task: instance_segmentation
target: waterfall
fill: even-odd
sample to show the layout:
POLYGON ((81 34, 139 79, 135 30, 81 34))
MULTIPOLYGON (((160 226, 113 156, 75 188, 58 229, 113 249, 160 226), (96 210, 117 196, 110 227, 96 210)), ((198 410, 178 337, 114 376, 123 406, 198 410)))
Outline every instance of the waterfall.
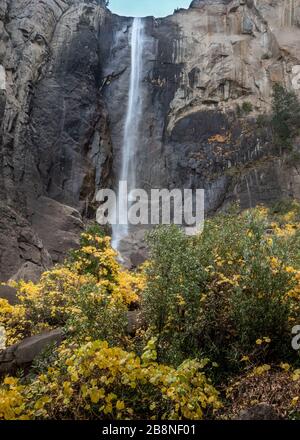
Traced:
MULTIPOLYGON (((123 136, 122 149, 122 158, 121 167, 118 180, 127 182, 128 192, 136 187, 136 154, 140 138, 139 128, 142 115, 142 59, 144 44, 144 25, 141 18, 134 18, 131 33, 131 68, 128 99, 125 123, 123 136)), ((124 199, 119 201, 120 208, 117 216, 119 220, 113 227, 112 245, 117 251, 121 240, 127 236, 129 232, 128 224, 122 224, 127 217, 127 203, 129 207, 130 201, 124 199)))

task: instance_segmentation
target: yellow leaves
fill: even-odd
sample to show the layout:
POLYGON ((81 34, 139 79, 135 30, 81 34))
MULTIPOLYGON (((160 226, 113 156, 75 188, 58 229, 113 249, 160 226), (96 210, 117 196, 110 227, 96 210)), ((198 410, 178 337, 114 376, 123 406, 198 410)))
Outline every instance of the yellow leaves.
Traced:
POLYGON ((51 398, 47 396, 43 396, 42 398, 38 399, 36 403, 34 404, 34 408, 35 410, 39 410, 43 408, 44 408, 45 405, 51 402, 51 398))
POLYGON ((269 212, 269 208, 266 207, 262 205, 261 205, 256 208, 256 210, 257 214, 262 218, 266 218, 268 216, 269 212))
POLYGON ((27 337, 27 328, 30 327, 30 322, 28 322, 26 315, 26 308, 22 305, 10 305, 8 301, 0 298, 0 326, 4 327, 6 335, 6 345, 8 346, 20 341, 23 335, 27 337))
POLYGON ((82 247, 74 252, 73 256, 62 265, 57 266, 43 274, 39 283, 19 281, 15 284, 21 304, 12 307, 6 300, 0 300, 0 326, 5 327, 8 346, 28 336, 39 333, 50 328, 63 327, 68 323, 68 331, 84 336, 82 329, 87 329, 87 314, 93 313, 99 317, 98 311, 103 309, 103 318, 108 323, 111 318, 113 328, 115 321, 119 322, 120 338, 122 333, 121 314, 125 315, 127 306, 139 302, 140 295, 145 285, 145 278, 143 274, 122 270, 116 259, 116 253, 110 246, 110 238, 95 235, 91 233, 86 233, 82 235, 83 241, 82 247), (83 302, 83 297, 79 295, 80 290, 89 287, 83 302))
POLYGON ((220 143, 222 144, 227 142, 230 141, 231 137, 231 134, 229 133, 225 133, 227 134, 216 134, 210 137, 208 140, 209 143, 220 143))
POLYGON ((18 381, 16 378, 10 377, 5 377, 4 381, 2 382, 6 385, 8 385, 12 387, 17 385, 18 381))
POLYGON ((67 366, 71 366, 74 365, 74 359, 72 358, 68 358, 70 359, 66 359, 65 365, 67 366))
POLYGON ((273 239, 271 238, 267 238, 267 240, 266 241, 269 246, 273 246, 273 239))
POLYGON ((101 256, 100 255, 98 252, 97 248, 92 246, 86 246, 81 248, 81 252, 88 255, 93 255, 97 257, 101 256))
POLYGON ((217 267, 222 267, 224 264, 225 262, 226 261, 219 256, 216 256, 215 263, 217 267))
POLYGON ((124 401, 122 401, 118 400, 116 403, 116 408, 118 411, 122 411, 125 407, 125 405, 124 401))
POLYGON ((256 367, 253 370, 249 375, 250 377, 253 376, 260 376, 268 372, 271 368, 271 366, 267 364, 264 364, 264 365, 256 367))
POLYGON ((261 345, 265 343, 265 344, 269 344, 271 343, 271 339, 268 337, 263 337, 263 339, 257 339, 256 341, 256 345, 261 345))
POLYGON ((184 307, 186 305, 186 301, 184 299, 182 295, 178 295, 176 296, 177 302, 177 303, 180 307, 184 307))
POLYGON ((295 274, 297 273, 297 271, 294 267, 290 266, 286 266, 288 267, 285 267, 285 271, 288 273, 295 274))
POLYGON ((156 361, 157 357, 157 353, 156 348, 157 339, 156 337, 152 337, 148 342, 141 357, 142 360, 144 364, 148 364, 152 362, 156 361))
MULTIPOLYGON (((7 378, 0 388, 0 418, 43 417, 47 407, 47 417, 65 417, 71 414, 80 417, 103 417, 108 414, 112 417, 140 417, 140 406, 149 418, 159 414, 165 417, 197 419, 204 417, 206 410, 216 409, 220 406, 219 395, 202 371, 206 361, 189 361, 177 368, 160 364, 157 359, 157 338, 150 339, 141 357, 100 341, 93 342, 91 332, 80 334, 77 329, 76 337, 91 336, 89 341, 80 346, 68 346, 69 342, 58 350, 58 358, 47 372, 34 378, 30 378, 25 388, 21 388, 17 379, 7 378)), ((71 325, 76 332, 76 323, 82 321, 83 307, 78 300, 87 285, 92 288, 87 290, 88 316, 94 310, 100 313, 104 308, 117 309, 121 303, 125 310, 139 301, 147 281, 143 274, 122 270, 115 259, 115 253, 110 247, 109 238, 84 234, 85 244, 77 253, 74 261, 45 273, 38 284, 20 283, 18 289, 23 304, 17 308, 0 299, 0 319, 11 329, 14 323, 22 322, 22 335, 28 330, 25 318, 29 314, 35 324, 43 319, 45 324, 54 322, 64 325, 67 319, 72 318, 71 325)), ((300 298, 300 273, 289 260, 271 255, 276 252, 279 240, 274 233, 273 238, 252 228, 247 224, 241 235, 246 245, 240 244, 232 251, 213 243, 214 252, 205 259, 203 277, 195 289, 195 301, 190 303, 200 308, 205 318, 210 315, 205 313, 210 304, 221 310, 219 322, 222 327, 227 325, 227 311, 236 292, 258 302, 258 297, 268 298, 273 272, 283 276, 283 285, 289 274, 298 282, 288 294, 294 298, 300 298), (251 265, 256 258, 255 245, 264 246, 261 254, 262 266, 271 279, 266 276, 266 283, 254 283, 264 277, 265 272, 261 271, 258 264, 251 265), (245 231, 251 239, 255 235, 254 240, 245 239, 245 231)), ((178 284, 172 297, 172 307, 179 316, 178 322, 186 320, 190 305, 188 289, 180 288, 185 278, 174 272, 175 280, 178 284)), ((256 353, 261 358, 271 341, 263 330, 257 334, 256 347, 251 355, 254 364, 256 353)), ((255 367, 251 374, 260 376, 270 370, 269 364, 255 367)), ((238 359, 249 367, 250 356, 241 356, 244 352, 249 353, 243 346, 237 353, 238 359)), ((231 322, 228 340, 230 345, 236 336, 235 322, 231 322)), ((166 321, 171 335, 177 318, 170 315, 166 321)), ((290 373, 294 380, 300 380, 300 369, 290 373)), ((279 366, 285 371, 290 371, 290 365, 283 363, 279 366)), ((196 317, 190 328, 200 328, 196 317)), ((161 350, 168 345, 161 337, 161 350)), ((234 233, 234 237, 229 237, 233 242, 238 234, 234 233)), ((10 333, 10 342, 14 335, 10 333)), ((36 331, 30 327, 29 332, 36 331)))
POLYGON ((241 278, 241 276, 239 275, 234 275, 230 278, 225 276, 223 273, 218 273, 219 280, 218 280, 216 284, 219 286, 229 284, 227 285, 238 287, 239 285, 239 281, 241 278))
POLYGON ((270 265, 274 273, 278 273, 276 271, 280 268, 281 264, 282 264, 278 258, 273 256, 269 259, 270 263, 270 265))
POLYGON ((18 296, 19 300, 23 302, 27 300, 32 301, 36 300, 38 297, 40 293, 40 286, 39 284, 35 284, 32 282, 26 282, 22 280, 20 280, 16 285, 16 287, 18 291, 18 296))
POLYGON ((120 270, 118 277, 118 290, 121 296, 124 303, 128 305, 135 303, 139 301, 139 295, 145 287, 145 277, 141 274, 135 273, 131 273, 128 271, 120 270))
POLYGON ((292 223, 292 213, 289 214, 283 217, 283 221, 286 223, 282 225, 280 225, 274 221, 271 225, 271 226, 276 236, 284 238, 288 238, 294 235, 295 235, 296 231, 299 230, 299 223, 292 223), (287 222, 286 221, 290 216, 291 220, 287 222))
POLYGON ((289 371, 291 367, 290 366, 288 363, 281 363, 280 366, 280 368, 284 370, 285 371, 289 371))
POLYGON ((292 375, 292 380, 294 381, 298 381, 300 378, 300 369, 296 369, 296 371, 295 369, 292 375))
MULTIPOLYGON (((292 299, 296 301, 296 304, 294 304, 295 311, 296 309, 299 299, 300 301, 300 271, 297 270, 292 267, 287 267, 285 268, 286 272, 290 273, 294 275, 294 279, 295 283, 294 287, 289 291, 285 294, 286 299, 292 299)), ((290 318, 291 320, 293 319, 291 318, 290 318)))
POLYGON ((105 415, 109 414, 113 412, 113 408, 112 403, 109 403, 103 407, 103 411, 105 415))
MULTIPOLYGON (((111 415, 118 418, 123 417, 140 418, 140 403, 151 412, 160 411, 161 406, 168 408, 163 417, 180 419, 184 418, 197 419, 203 416, 203 411, 209 408, 216 409, 220 407, 218 393, 206 378, 201 369, 208 363, 205 359, 201 362, 193 361, 187 361, 177 369, 153 362, 149 363, 142 363, 140 358, 133 353, 129 353, 117 347, 110 348, 106 342, 98 341, 91 341, 77 348, 68 348, 67 343, 58 349, 58 358, 48 372, 33 379, 26 387, 20 386, 18 380, 14 378, 6 378, 4 384, 0 388, 0 418, 38 418, 63 417, 73 411, 78 416, 84 417, 91 412, 94 417, 96 413, 101 417, 111 415), (132 389, 135 389, 136 398, 132 400, 132 389), (70 364, 66 372, 66 363, 70 364), (72 362, 66 362, 68 358, 72 362)), ((154 352, 156 341, 151 339, 148 344, 148 350, 154 352)), ((149 418, 154 415, 149 413, 149 418)))
POLYGON ((74 382, 78 381, 79 377, 77 372, 76 371, 72 372, 72 373, 70 377, 71 381, 74 382))
POLYGON ((23 396, 24 386, 20 385, 18 379, 10 377, 6 377, 3 382, 3 384, 0 388, 0 420, 14 420, 23 418, 24 406, 24 400, 23 396))
POLYGON ((39 380, 42 382, 47 383, 48 381, 48 377, 44 374, 42 374, 38 376, 39 380))
POLYGON ((92 403, 96 404, 102 399, 105 397, 105 391, 103 388, 97 389, 98 388, 93 388, 89 390, 88 393, 91 399, 92 403))
POLYGON ((71 383, 72 382, 66 381, 62 383, 63 387, 63 395, 68 398, 70 398, 72 396, 73 392, 72 386, 71 383))
POLYGON ((298 405, 299 401, 299 396, 294 397, 291 401, 291 406, 295 407, 296 406, 298 405))
POLYGON ((292 210, 290 211, 283 216, 283 221, 286 223, 294 222, 295 220, 296 215, 296 211, 294 210, 292 210))

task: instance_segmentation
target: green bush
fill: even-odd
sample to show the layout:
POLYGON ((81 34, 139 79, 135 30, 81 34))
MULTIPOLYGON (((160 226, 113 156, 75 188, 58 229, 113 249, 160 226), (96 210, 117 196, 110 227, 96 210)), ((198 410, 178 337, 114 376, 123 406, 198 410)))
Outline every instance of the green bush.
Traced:
POLYGON ((158 228, 150 233, 148 238, 151 248, 151 261, 147 269, 147 285, 143 297, 143 308, 146 321, 158 336, 158 344, 159 356, 167 362, 178 364, 191 354, 197 352, 198 342, 198 327, 197 322, 200 317, 199 313, 199 287, 205 285, 208 275, 202 267, 196 256, 196 249, 191 240, 176 226, 158 228))
POLYGON ((75 314, 71 315, 66 327, 70 329, 81 338, 89 337, 95 340, 100 339, 105 340, 112 345, 124 345, 127 322, 127 308, 120 298, 116 298, 114 302, 104 289, 96 285, 84 285, 76 294, 76 306, 80 309, 80 314, 75 314))
POLYGON ((237 116, 240 118, 244 116, 246 116, 250 114, 253 110, 253 106, 251 102, 247 101, 246 101, 242 103, 242 106, 241 106, 238 104, 236 108, 237 116))
POLYGON ((299 252, 299 232, 291 233, 291 224, 285 232, 284 221, 275 225, 267 210, 257 209, 240 214, 234 212, 207 220, 203 234, 197 237, 188 237, 176 227, 159 228, 150 234, 151 259, 147 271, 147 285, 144 295, 143 304, 145 316, 151 333, 158 337, 158 357, 164 361, 177 364, 187 357, 205 356, 220 364, 223 371, 237 368, 242 356, 253 354, 257 359, 272 360, 294 357, 290 345, 291 318, 294 309, 287 293, 293 289, 295 281, 294 274, 285 269, 291 264, 297 264, 299 252), (258 350, 256 341, 264 337, 271 341, 268 345, 268 350, 258 350))
POLYGON ((253 106, 251 102, 247 101, 243 102, 242 106, 242 110, 246 115, 251 113, 253 110, 253 106))

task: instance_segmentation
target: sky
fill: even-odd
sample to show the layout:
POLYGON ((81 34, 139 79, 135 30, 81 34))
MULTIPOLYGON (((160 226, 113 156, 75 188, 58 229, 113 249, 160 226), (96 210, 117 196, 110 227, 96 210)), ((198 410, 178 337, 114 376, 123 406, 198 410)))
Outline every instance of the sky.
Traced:
POLYGON ((109 5, 110 10, 115 13, 120 15, 127 16, 135 16, 139 17, 148 16, 163 17, 172 14, 177 7, 182 8, 188 8, 192 0, 110 0, 109 5))

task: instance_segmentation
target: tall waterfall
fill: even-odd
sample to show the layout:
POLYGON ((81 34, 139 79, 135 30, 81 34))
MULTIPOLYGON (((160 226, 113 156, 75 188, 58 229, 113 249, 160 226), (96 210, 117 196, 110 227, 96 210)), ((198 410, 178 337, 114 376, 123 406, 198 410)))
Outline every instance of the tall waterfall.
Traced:
MULTIPOLYGON (((142 18, 134 18, 131 33, 131 68, 128 100, 122 147, 122 159, 121 168, 119 173, 118 180, 127 182, 128 192, 136 187, 136 154, 138 147, 140 136, 139 128, 142 115, 142 59, 144 44, 144 26, 142 18)), ((127 217, 127 204, 129 201, 124 199, 119 201, 120 208, 118 218, 118 224, 113 225, 113 229, 112 246, 117 250, 121 240, 127 236, 129 232, 128 224, 122 224, 127 217)))

